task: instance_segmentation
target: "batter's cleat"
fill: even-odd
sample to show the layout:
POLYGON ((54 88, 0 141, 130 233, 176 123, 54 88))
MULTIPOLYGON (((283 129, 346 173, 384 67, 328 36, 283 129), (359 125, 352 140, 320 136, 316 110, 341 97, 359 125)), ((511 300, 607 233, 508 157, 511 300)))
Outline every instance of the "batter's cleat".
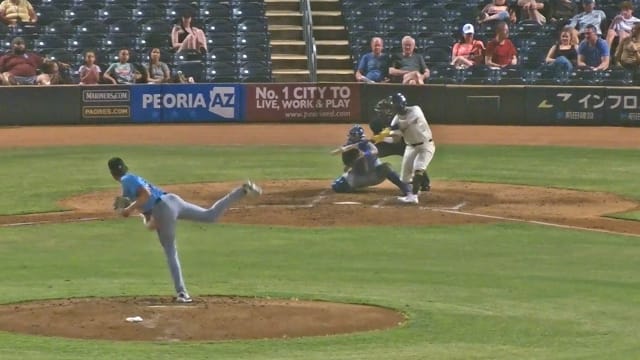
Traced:
POLYGON ((409 194, 403 197, 398 197, 398 200, 403 203, 408 204, 418 204, 419 202, 418 195, 416 194, 409 194))
POLYGON ((258 196, 262 194, 262 188, 256 184, 249 180, 242 185, 243 189, 247 195, 252 196, 258 196))
POLYGON ((188 293, 184 292, 179 292, 176 297, 175 301, 178 303, 192 303, 193 301, 193 300, 189 295, 188 293))

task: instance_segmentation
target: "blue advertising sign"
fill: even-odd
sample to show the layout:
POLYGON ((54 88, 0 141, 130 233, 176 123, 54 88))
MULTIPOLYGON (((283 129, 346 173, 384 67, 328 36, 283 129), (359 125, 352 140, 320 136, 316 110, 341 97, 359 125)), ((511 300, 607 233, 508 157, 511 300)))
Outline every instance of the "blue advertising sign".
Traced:
POLYGON ((132 86, 132 97, 131 102, 132 118, 134 122, 237 122, 244 121, 244 87, 240 85, 196 84, 173 84, 169 85, 140 85, 132 86))

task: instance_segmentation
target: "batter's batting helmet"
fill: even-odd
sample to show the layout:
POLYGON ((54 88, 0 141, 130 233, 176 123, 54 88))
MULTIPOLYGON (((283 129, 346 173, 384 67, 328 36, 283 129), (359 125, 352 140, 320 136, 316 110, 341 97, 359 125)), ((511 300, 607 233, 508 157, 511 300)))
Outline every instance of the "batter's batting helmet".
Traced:
POLYGON ((406 111, 407 101, 405 95, 401 93, 397 93, 391 96, 391 98, 394 110, 398 113, 403 113, 406 111))

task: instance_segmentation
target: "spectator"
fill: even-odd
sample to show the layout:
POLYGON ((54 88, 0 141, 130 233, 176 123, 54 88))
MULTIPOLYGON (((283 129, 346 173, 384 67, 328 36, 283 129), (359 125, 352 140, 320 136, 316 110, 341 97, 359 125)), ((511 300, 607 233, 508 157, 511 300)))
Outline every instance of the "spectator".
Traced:
POLYGON ((607 32, 606 41, 610 48, 611 49, 615 38, 618 37, 618 43, 622 42, 625 38, 629 36, 635 24, 639 23, 640 19, 633 16, 633 4, 629 1, 623 1, 620 5, 620 14, 616 15, 612 21, 607 32))
POLYGON ((577 32, 574 28, 566 26, 560 31, 558 42, 550 48, 547 54, 544 67, 552 71, 556 74, 565 73, 570 73, 577 64, 578 52, 578 37, 577 32))
POLYGON ((138 72, 133 64, 129 62, 130 54, 128 48, 123 48, 119 50, 118 58, 119 56, 119 61, 110 65, 104 74, 104 79, 113 84, 134 84, 138 80, 142 78, 142 74, 138 72))
POLYGON ((577 3, 573 0, 550 0, 548 4, 549 6, 549 22, 558 24, 563 25, 567 24, 577 13, 577 3))
POLYGON ((602 25, 606 20, 606 14, 601 10, 595 10, 595 5, 596 5, 594 0, 582 0, 583 12, 580 13, 571 18, 569 25, 579 31, 580 34, 583 34, 588 25, 593 25, 597 31, 597 35, 602 35, 602 25))
POLYGON ((387 71, 389 67, 387 55, 383 53, 383 40, 379 37, 373 37, 370 44, 372 51, 362 56, 359 62, 358 67, 355 73, 355 77, 357 81, 368 82, 379 82, 388 81, 387 75, 387 71))
POLYGON ((584 35, 585 37, 580 44, 578 48, 578 66, 585 69, 596 71, 605 70, 609 67, 610 57, 610 50, 605 40, 604 40, 598 35, 596 27, 590 23, 584 30, 584 35))
POLYGON ((160 60, 161 52, 159 48, 152 48, 149 54, 149 63, 145 65, 145 70, 147 73, 147 82, 156 84, 169 82, 170 78, 170 71, 168 65, 160 60))
POLYGON ((542 25, 547 22, 546 17, 540 12, 544 9, 545 5, 542 1, 536 0, 518 0, 517 5, 519 9, 519 21, 530 21, 542 25))
POLYGON ((35 85, 46 80, 43 76, 37 75, 39 68, 44 64, 45 59, 38 54, 27 52, 24 39, 20 37, 16 37, 11 41, 12 51, 0 57, 0 79, 3 85, 35 85))
POLYGON ((491 67, 507 67, 511 65, 517 65, 517 51, 514 45, 509 38, 509 28, 507 22, 499 22, 496 26, 496 36, 487 45, 485 57, 485 64, 491 67))
POLYGON ((182 13, 181 17, 173 27, 171 34, 172 47, 177 52, 187 49, 191 49, 199 51, 204 55, 207 51, 207 42, 205 34, 202 30, 192 25, 193 17, 193 10, 189 9, 185 9, 182 13))
POLYGON ((508 5, 507 0, 493 0, 493 2, 488 4, 482 9, 478 18, 478 24, 481 24, 489 22, 497 22, 499 21, 515 23, 516 21, 516 15, 512 8, 508 5))
POLYGON ((424 81, 428 79, 430 72, 426 65, 422 56, 415 53, 415 40, 410 36, 404 36, 401 41, 402 45, 402 53, 395 56, 392 60, 389 69, 389 73, 390 75, 401 79, 402 84, 424 84, 424 81))
POLYGON ((80 78, 80 85, 91 85, 98 84, 100 79, 101 70, 99 66, 95 64, 96 56, 94 51, 89 50, 85 52, 84 57, 84 64, 80 66, 78 71, 80 78))
POLYGON ((453 45, 451 59, 452 57, 451 65, 457 68, 467 68, 482 62, 485 49, 484 43, 480 40, 474 39, 474 28, 472 24, 465 24, 462 28, 462 36, 460 40, 453 45))
POLYGON ((631 34, 620 42, 615 53, 615 57, 620 65, 633 73, 634 81, 638 81, 640 65, 640 24, 636 24, 633 28, 631 34))
POLYGON ((31 3, 26 0, 3 0, 0 4, 0 21, 12 27, 16 27, 20 24, 33 24, 37 22, 38 18, 31 3))
POLYGON ((72 82, 69 72, 70 65, 59 61, 44 61, 43 65, 41 66, 42 74, 38 76, 37 83, 39 85, 50 85, 71 84, 72 82))

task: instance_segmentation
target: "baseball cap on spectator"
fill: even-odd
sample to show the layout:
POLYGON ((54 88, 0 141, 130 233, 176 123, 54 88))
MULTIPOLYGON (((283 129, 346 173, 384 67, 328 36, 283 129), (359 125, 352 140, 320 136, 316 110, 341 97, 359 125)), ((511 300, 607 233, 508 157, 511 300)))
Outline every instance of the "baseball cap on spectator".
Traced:
POLYGON ((464 34, 474 34, 474 28, 472 24, 466 23, 462 28, 463 35, 464 34))
POLYGON ((11 43, 12 45, 19 44, 25 44, 25 42, 23 38, 21 37, 17 37, 13 39, 11 43))

